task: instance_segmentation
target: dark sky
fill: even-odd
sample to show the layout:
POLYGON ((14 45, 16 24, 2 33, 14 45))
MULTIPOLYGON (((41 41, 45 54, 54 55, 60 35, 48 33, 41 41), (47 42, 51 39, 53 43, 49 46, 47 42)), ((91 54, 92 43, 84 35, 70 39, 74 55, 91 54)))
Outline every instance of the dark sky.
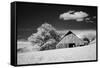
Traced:
POLYGON ((78 22, 74 20, 67 20, 67 21, 59 19, 59 15, 66 12, 70 10, 79 11, 83 11, 89 14, 89 17, 97 16, 97 9, 96 7, 84 6, 80 6, 64 5, 57 5, 51 4, 53 5, 49 4, 42 4, 34 3, 36 4, 32 3, 27 3, 23 2, 25 3, 21 2, 23 3, 17 3, 16 8, 17 6, 17 29, 18 39, 20 38, 27 37, 33 33, 37 31, 35 30, 44 23, 47 22, 56 28, 56 29, 61 30, 66 30, 68 29, 81 30, 96 29, 96 20, 94 20, 94 23, 85 23, 85 21, 79 22, 78 22))

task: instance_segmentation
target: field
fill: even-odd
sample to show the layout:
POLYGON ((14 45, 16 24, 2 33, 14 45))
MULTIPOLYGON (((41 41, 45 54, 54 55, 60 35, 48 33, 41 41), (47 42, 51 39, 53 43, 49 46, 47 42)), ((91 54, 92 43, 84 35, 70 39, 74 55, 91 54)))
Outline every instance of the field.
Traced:
MULTIPOLYGON (((18 46, 17 44, 18 49, 21 48, 26 48, 24 52, 22 53, 17 53, 17 61, 18 65, 23 64, 31 64, 46 63, 60 62, 64 62, 79 61, 94 60, 96 60, 96 39, 93 41, 88 45, 80 47, 69 48, 57 49, 52 50, 40 51, 35 51, 37 50, 32 51, 32 44, 30 42, 26 41, 18 41, 18 46)), ((84 34, 92 33, 96 35, 96 31, 92 30, 86 31, 77 31, 73 30, 72 32, 74 32, 77 36, 81 38, 84 34)), ((62 33, 65 33, 65 31, 62 31, 62 33)), ((61 33, 60 30, 59 32, 61 33)))

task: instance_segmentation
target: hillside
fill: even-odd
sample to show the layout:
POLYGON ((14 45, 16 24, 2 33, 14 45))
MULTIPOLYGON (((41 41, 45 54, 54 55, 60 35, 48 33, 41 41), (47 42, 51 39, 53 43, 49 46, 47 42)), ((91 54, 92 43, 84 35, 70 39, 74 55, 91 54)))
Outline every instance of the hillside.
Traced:
POLYGON ((59 62, 63 62, 78 61, 92 60, 96 60, 96 44, 95 43, 85 46, 81 47, 69 48, 58 49, 52 50, 41 51, 33 52, 20 53, 19 52, 17 57, 19 58, 17 60, 19 65, 22 64, 30 64, 45 63, 59 62))

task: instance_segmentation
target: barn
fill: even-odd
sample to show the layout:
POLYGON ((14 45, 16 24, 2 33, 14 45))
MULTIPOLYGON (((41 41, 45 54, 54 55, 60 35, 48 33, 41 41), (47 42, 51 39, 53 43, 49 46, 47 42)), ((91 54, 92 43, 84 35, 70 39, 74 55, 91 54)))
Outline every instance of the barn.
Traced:
POLYGON ((74 47, 83 46, 84 45, 84 41, 82 40, 73 33, 73 32, 70 31, 66 33, 61 40, 56 46, 56 49, 61 48, 69 48, 74 47))

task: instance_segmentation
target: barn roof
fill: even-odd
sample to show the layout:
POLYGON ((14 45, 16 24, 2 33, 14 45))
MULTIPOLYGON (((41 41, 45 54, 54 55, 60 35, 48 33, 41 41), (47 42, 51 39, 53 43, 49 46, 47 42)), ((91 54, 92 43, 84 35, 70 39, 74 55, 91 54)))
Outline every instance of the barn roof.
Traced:
POLYGON ((78 44, 81 45, 79 44, 84 44, 84 41, 82 40, 73 33, 73 32, 70 31, 66 33, 57 45, 58 47, 59 44, 72 43, 78 44))

